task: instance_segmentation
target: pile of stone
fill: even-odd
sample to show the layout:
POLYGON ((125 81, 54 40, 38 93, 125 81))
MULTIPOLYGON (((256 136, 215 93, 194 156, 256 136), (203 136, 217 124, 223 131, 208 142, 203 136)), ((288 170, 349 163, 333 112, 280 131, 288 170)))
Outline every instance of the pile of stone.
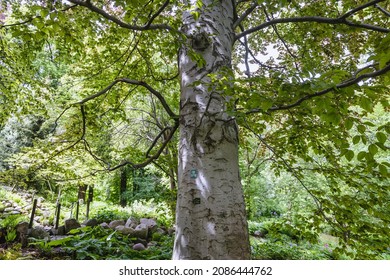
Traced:
MULTIPOLYGON (((7 217, 11 215, 19 215, 21 214, 26 215, 30 215, 32 207, 32 202, 31 204, 27 204, 23 206, 18 203, 14 201, 8 200, 2 200, 0 204, 0 217, 7 217)), ((41 222, 51 215, 51 211, 41 203, 44 201, 44 198, 40 197, 37 200, 36 213, 39 214, 34 217, 34 222, 38 224, 43 223, 41 222)), ((31 200, 33 197, 33 195, 29 193, 21 193, 20 195, 27 200, 31 200)))
POLYGON ((94 227, 98 226, 109 229, 112 229, 135 240, 133 247, 134 250, 144 250, 155 245, 160 240, 162 236, 175 233, 173 229, 167 230, 158 226, 154 219, 146 218, 141 218, 139 221, 134 218, 129 218, 127 221, 123 220, 115 220, 108 223, 101 223, 100 225, 96 219, 90 219, 81 224, 74 218, 66 219, 64 223, 56 229, 46 226, 36 226, 29 229, 29 224, 26 222, 22 222, 17 225, 16 228, 22 246, 26 246, 28 242, 28 237, 32 237, 36 239, 51 240, 63 238, 73 229, 87 226, 94 227))

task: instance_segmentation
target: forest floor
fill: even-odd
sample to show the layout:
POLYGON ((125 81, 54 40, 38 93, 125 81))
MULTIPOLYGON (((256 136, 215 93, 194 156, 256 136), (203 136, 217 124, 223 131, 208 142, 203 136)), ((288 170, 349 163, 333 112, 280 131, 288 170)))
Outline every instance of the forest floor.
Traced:
MULTIPOLYGON (((84 227, 75 229, 65 236, 47 235, 43 239, 29 238, 28 246, 21 246, 20 237, 15 231, 16 225, 22 221, 30 223, 33 199, 36 198, 39 202, 32 224, 48 231, 53 228, 54 220, 55 203, 37 195, 26 192, 13 190, 8 187, 0 187, 0 259, 108 259, 171 259, 174 233, 167 234, 170 222, 172 227, 172 222, 158 220, 159 216, 154 212, 145 213, 152 207, 138 209, 136 214, 132 208, 131 214, 140 217, 154 217, 157 222, 163 225, 161 230, 164 234, 155 238, 150 235, 144 240, 130 237, 122 234, 115 229, 98 226, 94 227, 84 227), (142 243, 148 250, 137 251, 132 248, 137 242, 142 243)), ((266 220, 262 222, 249 222, 250 239, 253 259, 286 260, 297 260, 301 259, 312 260, 347 259, 348 257, 333 254, 338 244, 337 238, 326 233, 320 234, 316 242, 299 239, 289 232, 273 231, 273 220, 266 220)), ((90 216, 102 222, 107 222, 117 219, 126 220, 129 216, 130 210, 117 207, 99 202, 90 216)), ((62 219, 72 217, 74 208, 66 207, 62 214, 62 219)))

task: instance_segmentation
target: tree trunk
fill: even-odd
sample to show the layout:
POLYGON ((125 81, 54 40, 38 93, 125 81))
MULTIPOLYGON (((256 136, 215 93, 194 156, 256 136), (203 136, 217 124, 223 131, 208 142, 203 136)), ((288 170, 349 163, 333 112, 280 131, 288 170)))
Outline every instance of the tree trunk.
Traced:
POLYGON ((119 191, 120 203, 121 207, 126 207, 127 203, 126 193, 127 189, 127 171, 126 167, 122 167, 120 171, 120 193, 119 191))
POLYGON ((239 174, 238 157, 238 135, 237 126, 233 118, 225 112, 228 99, 227 92, 231 86, 229 82, 231 75, 231 55, 234 38, 232 26, 233 22, 233 12, 232 1, 220 1, 206 0, 198 10, 199 18, 194 20, 195 13, 185 12, 183 16, 184 25, 182 31, 188 36, 187 45, 183 46, 180 53, 179 61, 181 84, 179 162, 178 181, 178 195, 176 215, 176 235, 173 255, 173 259, 250 259, 250 250, 243 192, 239 174), (204 59, 205 63, 195 61, 195 56, 200 56, 204 59), (225 84, 213 80, 211 76, 217 77, 217 81, 226 80, 225 84))

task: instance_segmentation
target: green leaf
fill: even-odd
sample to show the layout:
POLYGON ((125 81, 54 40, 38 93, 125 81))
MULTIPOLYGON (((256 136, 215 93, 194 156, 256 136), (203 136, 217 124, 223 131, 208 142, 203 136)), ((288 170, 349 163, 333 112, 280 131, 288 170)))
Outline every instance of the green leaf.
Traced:
POLYGON ((353 141, 353 145, 354 143, 355 145, 359 143, 360 141, 360 137, 361 136, 357 135, 355 136, 354 136, 352 140, 353 141))
POLYGON ((384 144, 386 142, 387 138, 385 134, 381 132, 377 132, 376 135, 377 140, 381 143, 384 144))
POLYGON ((367 153, 364 151, 362 151, 358 153, 357 158, 359 161, 363 161, 364 160, 367 153))
POLYGON ((372 145, 369 145, 368 149, 371 155, 375 155, 378 151, 378 147, 374 144, 370 144, 372 145))
POLYGON ((387 167, 385 165, 381 164, 380 163, 378 167, 379 169, 379 173, 380 171, 381 175, 386 176, 388 175, 387 167))
POLYGON ((262 110, 266 111, 270 108, 272 107, 273 103, 271 100, 269 100, 265 99, 267 100, 262 100, 260 106, 262 110))
POLYGON ((353 120, 349 118, 348 117, 345 121, 345 127, 348 131, 349 130, 353 127, 353 120))
POLYGON ((363 134, 366 130, 366 127, 363 125, 359 124, 357 127, 358 132, 363 134))
POLYGON ((354 152, 352 150, 348 150, 345 154, 346 155, 344 155, 347 160, 350 161, 354 158, 354 152))

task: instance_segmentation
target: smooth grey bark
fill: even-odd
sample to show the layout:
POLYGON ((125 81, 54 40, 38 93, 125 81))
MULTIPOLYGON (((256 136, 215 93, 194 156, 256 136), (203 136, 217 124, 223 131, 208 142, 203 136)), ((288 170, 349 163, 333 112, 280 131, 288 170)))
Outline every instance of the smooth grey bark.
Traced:
POLYGON ((238 135, 237 126, 234 119, 225 112, 228 98, 223 86, 230 87, 229 80, 231 76, 231 57, 234 38, 233 27, 233 12, 232 1, 220 1, 206 0, 198 11, 200 16, 196 20, 192 12, 183 12, 183 30, 187 37, 187 44, 182 47, 179 58, 179 66, 181 82, 180 130, 178 183, 178 196, 176 214, 176 235, 173 255, 173 259, 250 259, 250 250, 244 200, 238 165, 238 135), (194 53, 204 58, 205 64, 194 61, 194 53), (211 79, 210 75, 215 76, 217 81, 211 79))

